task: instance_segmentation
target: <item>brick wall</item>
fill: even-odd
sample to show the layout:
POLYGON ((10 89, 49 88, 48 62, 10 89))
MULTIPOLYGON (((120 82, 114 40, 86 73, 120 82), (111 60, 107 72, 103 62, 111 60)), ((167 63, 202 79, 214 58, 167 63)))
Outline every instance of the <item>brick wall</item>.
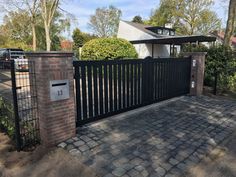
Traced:
POLYGON ((190 95, 196 96, 201 95, 203 91, 204 81, 205 62, 205 60, 206 52, 188 52, 190 53, 185 53, 185 56, 191 56, 191 74, 190 91, 190 95))
POLYGON ((42 144, 49 146, 54 145, 71 137, 76 135, 75 134, 76 127, 75 122, 75 110, 74 91, 73 70, 73 66, 72 59, 73 53, 67 53, 48 52, 44 53, 28 53, 27 57, 35 62, 36 69, 36 83, 38 102, 39 121, 40 131, 40 136, 42 144), (69 99, 54 101, 50 101, 50 88, 49 84, 51 80, 64 80, 69 78, 69 91, 70 95, 69 99))

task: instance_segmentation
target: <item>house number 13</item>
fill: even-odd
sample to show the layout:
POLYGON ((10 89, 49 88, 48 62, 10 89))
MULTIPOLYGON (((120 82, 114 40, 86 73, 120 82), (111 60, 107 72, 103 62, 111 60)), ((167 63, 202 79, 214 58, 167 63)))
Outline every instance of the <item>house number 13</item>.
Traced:
POLYGON ((63 95, 63 91, 62 90, 58 90, 58 96, 59 96, 63 95))

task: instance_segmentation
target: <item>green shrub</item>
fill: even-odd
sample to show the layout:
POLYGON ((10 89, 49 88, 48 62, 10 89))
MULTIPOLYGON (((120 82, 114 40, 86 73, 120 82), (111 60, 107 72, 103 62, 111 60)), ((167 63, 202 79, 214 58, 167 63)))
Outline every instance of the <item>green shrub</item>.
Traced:
POLYGON ((203 45, 196 46, 190 47, 189 45, 185 45, 183 49, 184 52, 191 52, 189 51, 196 52, 207 52, 206 60, 205 77, 204 84, 207 86, 213 87, 214 85, 215 73, 218 73, 218 82, 217 87, 222 91, 230 90, 235 91, 236 91, 236 72, 230 69, 236 68, 236 59, 234 53, 234 52, 231 48, 225 47, 222 45, 212 46, 209 48, 203 45))
POLYGON ((94 39, 85 43, 85 44, 82 49, 81 58, 83 60, 109 60, 120 59, 137 58, 138 55, 133 45, 126 40, 117 38, 97 38, 99 39, 94 39))
POLYGON ((13 107, 10 103, 7 103, 1 96, 0 98, 0 129, 1 129, 7 133, 11 138, 14 138, 14 130, 15 132, 14 125, 14 119, 13 121, 14 117, 13 118, 14 114, 13 107))
POLYGON ((198 45, 194 45, 187 44, 183 45, 182 53, 183 52, 192 52, 190 51, 195 52, 207 52, 208 50, 208 48, 204 45, 200 44, 198 45))
POLYGON ((204 85, 213 87, 214 85, 214 80, 216 71, 218 74, 218 83, 217 87, 221 90, 223 91, 227 90, 236 91, 236 75, 235 70, 231 70, 236 68, 236 59, 234 53, 231 48, 225 47, 222 45, 212 46, 209 48, 203 45, 194 46, 190 47, 190 45, 184 45, 183 48, 183 52, 191 52, 189 51, 196 52, 207 52, 206 61, 205 76, 204 85))
POLYGON ((206 59, 205 81, 206 85, 208 85, 212 86, 214 81, 215 72, 219 73, 218 74, 218 87, 222 90, 235 90, 236 88, 234 83, 231 82, 234 80, 235 71, 231 70, 236 67, 236 61, 231 48, 228 48, 221 45, 218 46, 212 47, 209 48, 206 59))

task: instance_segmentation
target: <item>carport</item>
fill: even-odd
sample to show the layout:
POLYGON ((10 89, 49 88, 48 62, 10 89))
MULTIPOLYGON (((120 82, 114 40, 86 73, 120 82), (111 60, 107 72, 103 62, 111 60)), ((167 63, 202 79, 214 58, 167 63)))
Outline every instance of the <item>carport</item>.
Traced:
POLYGON ((179 45, 181 48, 182 49, 183 44, 190 44, 191 47, 193 43, 194 44, 198 45, 203 42, 209 42, 213 43, 216 41, 216 37, 201 35, 193 35, 191 36, 160 36, 159 38, 151 39, 140 40, 130 41, 133 44, 151 44, 152 46, 152 57, 154 57, 154 44, 157 44, 170 45, 170 56, 173 56, 174 52, 174 49, 176 45, 179 45))

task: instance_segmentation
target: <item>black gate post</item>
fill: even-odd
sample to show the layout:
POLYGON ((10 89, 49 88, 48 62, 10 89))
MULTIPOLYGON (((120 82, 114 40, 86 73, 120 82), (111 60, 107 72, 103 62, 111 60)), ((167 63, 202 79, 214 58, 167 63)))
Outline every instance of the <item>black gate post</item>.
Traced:
POLYGON ((152 102, 153 101, 154 85, 154 65, 152 61, 153 59, 152 57, 148 57, 144 59, 142 70, 142 103, 144 104, 148 104, 152 102))
POLYGON ((15 131, 16 145, 17 151, 20 151, 21 149, 21 142, 20 129, 19 120, 20 122, 19 118, 18 109, 18 104, 16 88, 16 84, 15 69, 15 64, 14 60, 11 60, 11 75, 12 85, 13 101, 14 110, 15 124, 15 131))

